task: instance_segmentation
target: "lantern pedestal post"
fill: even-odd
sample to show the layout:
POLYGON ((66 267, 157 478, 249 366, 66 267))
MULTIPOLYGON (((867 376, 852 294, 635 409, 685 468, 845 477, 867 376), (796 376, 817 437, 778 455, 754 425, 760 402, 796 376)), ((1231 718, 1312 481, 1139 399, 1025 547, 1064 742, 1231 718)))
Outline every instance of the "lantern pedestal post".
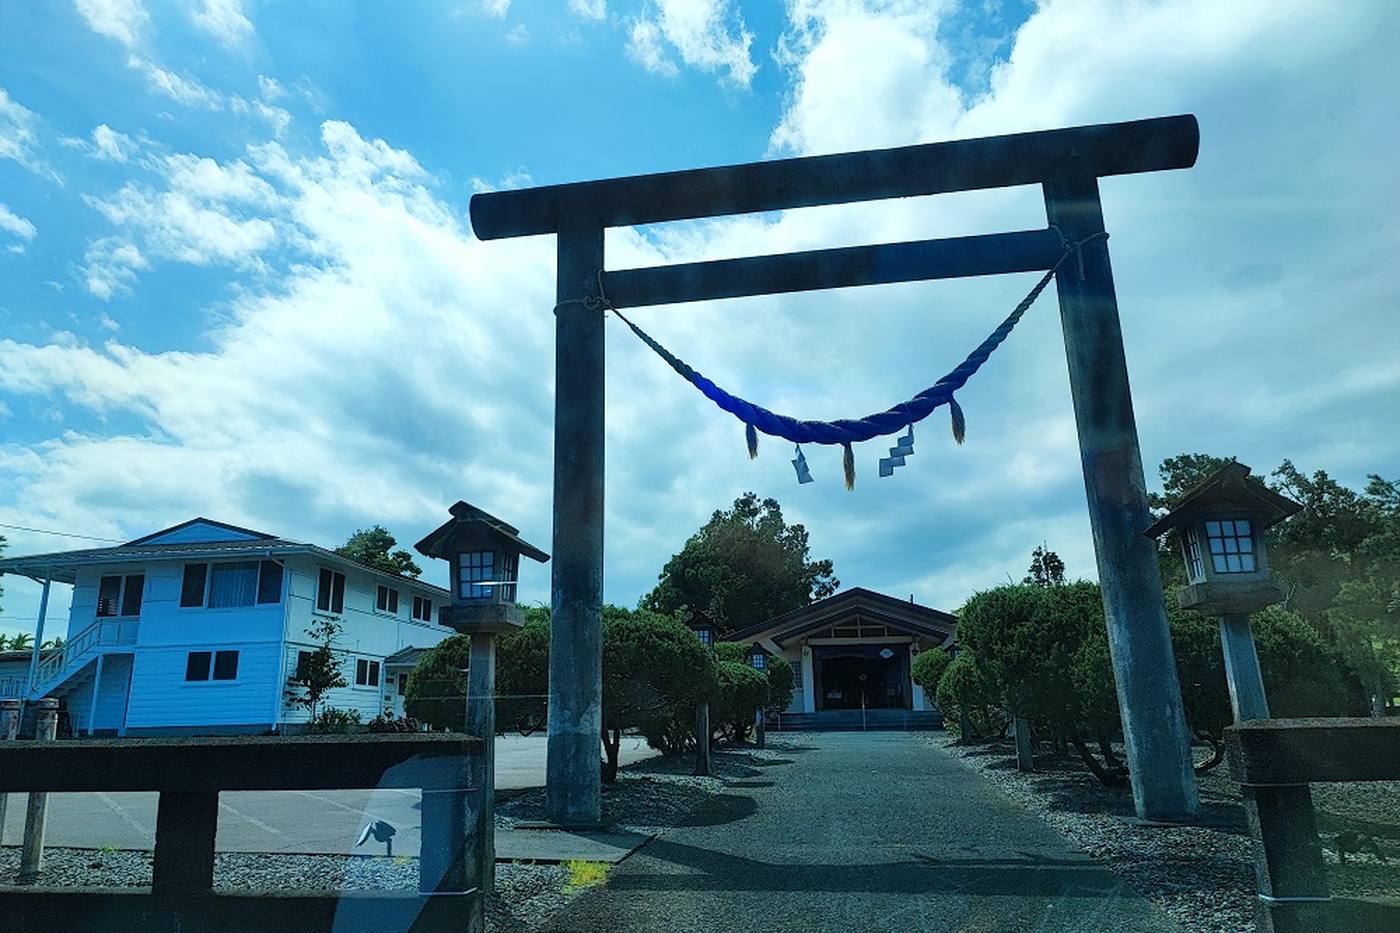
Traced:
POLYGON ((1218 617, 1226 677, 1234 720, 1236 724, 1250 720, 1270 718, 1259 661, 1248 614, 1230 614, 1218 617))

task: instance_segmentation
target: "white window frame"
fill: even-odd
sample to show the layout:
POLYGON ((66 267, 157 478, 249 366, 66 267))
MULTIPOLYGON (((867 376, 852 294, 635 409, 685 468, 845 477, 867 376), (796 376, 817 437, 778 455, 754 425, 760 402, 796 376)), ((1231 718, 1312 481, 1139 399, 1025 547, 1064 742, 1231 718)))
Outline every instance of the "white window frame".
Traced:
POLYGON ((363 656, 356 656, 352 680, 355 689, 366 690, 376 690, 380 688, 383 682, 383 673, 382 660, 363 656), (365 681, 360 680, 360 664, 365 663, 365 681), (369 673, 372 669, 375 673, 374 682, 370 683, 369 673))
POLYGON ((376 613, 397 616, 400 602, 400 593, 398 589, 384 584, 378 584, 376 588, 375 607, 376 613), (381 597, 383 597, 383 605, 381 605, 381 597))
POLYGON ((139 619, 142 611, 145 606, 145 593, 146 573, 142 571, 132 573, 100 574, 98 584, 95 603, 94 618, 107 619, 139 619), (114 577, 119 580, 118 591, 115 600, 115 612, 108 614, 101 614, 102 593, 102 584, 103 580, 114 577), (124 611, 130 580, 134 577, 141 577, 142 581, 141 586, 142 593, 141 606, 136 613, 127 615, 124 611))

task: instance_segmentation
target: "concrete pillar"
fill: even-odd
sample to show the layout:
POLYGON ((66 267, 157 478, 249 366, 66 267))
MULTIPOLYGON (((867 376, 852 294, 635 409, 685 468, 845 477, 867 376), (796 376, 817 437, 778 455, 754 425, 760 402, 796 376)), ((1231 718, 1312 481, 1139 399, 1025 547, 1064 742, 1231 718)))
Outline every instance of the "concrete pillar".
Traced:
POLYGON ((812 713, 816 711, 814 677, 814 666, 812 648, 804 643, 801 650, 802 666, 802 709, 804 713, 812 713))
POLYGON ((694 774, 702 776, 710 775, 710 738, 711 732, 708 702, 700 702, 696 708, 696 727, 695 731, 696 751, 694 774))
MULTIPOLYGON (((1091 526, 1136 812, 1143 819, 1178 821, 1194 819, 1199 806, 1182 703, 1164 605, 1155 543, 1142 534, 1151 525, 1108 249, 1103 237, 1084 244, 1078 255, 1067 260, 1056 277, 1065 346, 1091 526)), ((1104 232, 1097 179, 1067 164, 1062 177, 1043 186, 1048 219, 1071 242, 1104 232)))
POLYGON ((99 654, 96 659, 92 695, 89 705, 87 727, 87 735, 91 738, 94 734, 99 698, 102 681, 105 654, 99 654))
POLYGON ((484 896, 494 894, 494 775, 496 635, 476 633, 471 635, 466 731, 483 739, 483 752, 473 758, 470 770, 472 787, 479 789, 467 797, 467 829, 470 834, 472 854, 480 867, 481 877, 478 882, 484 896))
POLYGON ((603 228, 587 217, 561 217, 557 239, 556 356, 551 639, 550 644, 546 807, 548 819, 558 824, 597 824, 601 817, 600 741, 602 721, 602 625, 604 517, 604 310, 581 303, 598 297, 598 274, 603 267, 603 228))
MULTIPOLYGON (((34 884, 43 867, 43 854, 47 817, 47 792, 31 792, 28 796, 28 802, 21 854, 20 867, 17 880, 20 885, 34 884)), ((52 741, 56 738, 58 700, 50 698, 40 700, 36 730, 36 741, 52 741)))
MULTIPOLYGON (((21 701, 17 699, 6 699, 0 702, 0 741, 11 741, 15 739, 18 731, 21 715, 21 701)), ((0 844, 3 844, 3 836, 9 793, 0 792, 0 844)))
POLYGON ((1024 772, 1033 772, 1035 768, 1034 763, 1031 730, 1028 720, 1022 717, 1015 717, 1013 721, 1014 735, 1018 770, 1024 772))
POLYGON ((1266 696, 1249 617, 1241 614, 1219 617, 1224 662, 1234 721, 1239 723, 1249 720, 1270 718, 1266 696))

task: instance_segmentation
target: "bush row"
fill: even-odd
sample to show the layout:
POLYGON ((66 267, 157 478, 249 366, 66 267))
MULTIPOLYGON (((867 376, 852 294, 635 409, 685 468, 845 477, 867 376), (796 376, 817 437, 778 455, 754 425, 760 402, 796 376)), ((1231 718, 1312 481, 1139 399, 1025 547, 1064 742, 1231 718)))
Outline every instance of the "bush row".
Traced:
MULTIPOLYGON (((964 719, 978 738, 1004 731, 1009 717, 1028 719, 1035 735, 1061 749, 1072 748, 1104 783, 1122 783, 1127 771, 1114 754, 1113 741, 1121 727, 1100 592, 1095 583, 1079 582, 1051 586, 1007 585, 976 593, 959 612, 958 649, 955 658, 940 650, 922 652, 911 670, 915 681, 935 695, 938 707, 954 721, 964 719)), ((1368 701, 1361 682, 1342 657, 1297 615, 1274 606, 1251 617, 1271 713, 1278 717, 1365 715, 1368 701)), ((1197 765, 1198 772, 1216 766, 1223 755, 1223 731, 1232 721, 1217 622, 1195 612, 1176 609, 1175 591, 1165 597, 1187 723, 1192 735, 1211 750, 1209 756, 1197 765)))

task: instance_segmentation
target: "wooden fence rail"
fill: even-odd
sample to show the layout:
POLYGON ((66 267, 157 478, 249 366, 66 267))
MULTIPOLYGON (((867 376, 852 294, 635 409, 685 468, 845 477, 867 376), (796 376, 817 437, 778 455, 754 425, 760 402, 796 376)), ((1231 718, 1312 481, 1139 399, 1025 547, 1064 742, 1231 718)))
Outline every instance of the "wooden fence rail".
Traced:
POLYGON ((1310 783, 1387 781, 1400 780, 1400 720, 1364 719, 1253 720, 1226 730, 1227 759, 1232 777, 1240 783, 1253 840, 1257 884, 1256 927, 1262 933, 1391 933, 1400 929, 1400 900, 1385 898, 1345 898, 1331 895, 1322 857, 1310 787, 1310 783))
POLYGON ((0 926, 9 933, 163 931, 400 931, 482 931, 485 841, 472 833, 468 820, 470 760, 483 752, 480 739, 462 734, 410 734, 402 735, 256 736, 78 740, 53 743, 10 742, 0 746, 0 792, 85 792, 156 791, 159 795, 151 888, 112 889, 0 886, 0 926), (419 891, 217 891, 212 887, 219 792, 414 788, 422 790, 422 837, 419 891))

